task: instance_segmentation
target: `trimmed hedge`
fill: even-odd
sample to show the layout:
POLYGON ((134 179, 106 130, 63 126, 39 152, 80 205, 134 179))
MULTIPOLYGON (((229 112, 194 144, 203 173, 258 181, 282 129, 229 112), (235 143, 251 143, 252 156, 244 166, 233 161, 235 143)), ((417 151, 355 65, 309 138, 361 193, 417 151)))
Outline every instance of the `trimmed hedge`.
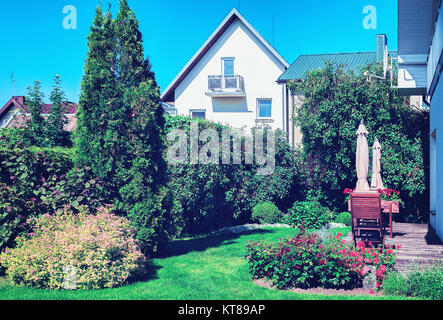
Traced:
MULTIPOLYGON (((231 151, 231 164, 202 164, 196 165, 188 163, 180 164, 169 164, 169 187, 174 197, 174 223, 176 235, 205 233, 223 227, 246 223, 251 221, 252 208, 259 203, 269 201, 275 203, 279 210, 284 211, 291 206, 293 202, 302 198, 304 190, 300 186, 303 179, 301 153, 290 148, 282 131, 275 131, 275 169, 273 175, 258 175, 257 171, 260 167, 255 164, 232 164, 232 147, 231 151)), ((211 128, 217 131, 220 135, 223 130, 232 131, 229 127, 205 120, 179 116, 175 117, 166 116, 166 124, 165 128, 167 133, 174 129, 182 129, 189 136, 191 124, 197 122, 200 133, 203 129, 211 128)), ((241 157, 244 159, 244 149, 241 157)), ((252 130, 251 135, 256 133, 252 130)))

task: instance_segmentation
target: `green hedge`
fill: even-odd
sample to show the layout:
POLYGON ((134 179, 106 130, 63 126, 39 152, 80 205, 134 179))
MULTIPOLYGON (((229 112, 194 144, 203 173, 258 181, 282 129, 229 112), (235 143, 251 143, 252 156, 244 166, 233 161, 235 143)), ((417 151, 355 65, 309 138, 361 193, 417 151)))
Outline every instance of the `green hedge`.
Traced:
POLYGON ((2 200, 0 204, 0 252, 6 247, 11 247, 16 236, 29 230, 26 219, 40 216, 46 213, 53 213, 59 209, 63 209, 65 206, 86 204, 95 209, 101 205, 101 181, 93 177, 90 168, 73 168, 73 156, 74 150, 62 148, 45 149, 32 147, 25 149, 12 149, 0 148, 0 196, 2 200))
MULTIPOLYGON (((296 200, 303 198, 304 189, 300 187, 303 177, 300 153, 290 148, 282 132, 276 130, 275 157, 275 169, 273 175, 257 175, 258 165, 232 164, 218 165, 214 164, 200 165, 194 165, 190 163, 169 165, 170 189, 173 193, 175 208, 176 234, 188 233, 192 234, 203 233, 226 226, 250 222, 252 209, 258 203, 268 201, 274 202, 281 211, 287 210, 296 200)), ((231 128, 200 119, 192 119, 188 117, 166 117, 166 133, 174 129, 182 129, 189 135, 191 122, 198 123, 200 131, 206 128, 212 128, 221 133, 224 129, 231 132, 231 128)))

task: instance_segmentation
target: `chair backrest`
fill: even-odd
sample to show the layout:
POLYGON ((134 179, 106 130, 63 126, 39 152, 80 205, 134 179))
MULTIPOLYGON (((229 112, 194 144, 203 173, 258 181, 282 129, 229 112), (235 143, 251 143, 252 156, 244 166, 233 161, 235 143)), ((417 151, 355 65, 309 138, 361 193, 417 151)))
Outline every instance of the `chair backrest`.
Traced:
POLYGON ((363 219, 374 219, 381 220, 381 202, 379 194, 351 194, 351 212, 352 218, 363 219))

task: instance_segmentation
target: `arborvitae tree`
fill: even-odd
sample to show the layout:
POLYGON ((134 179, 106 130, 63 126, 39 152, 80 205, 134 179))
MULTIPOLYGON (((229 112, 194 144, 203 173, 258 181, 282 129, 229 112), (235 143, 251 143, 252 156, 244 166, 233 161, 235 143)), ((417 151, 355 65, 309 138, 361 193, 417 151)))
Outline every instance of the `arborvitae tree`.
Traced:
POLYGON ((166 166, 163 156, 165 147, 163 139, 164 129, 163 110, 160 99, 159 90, 148 60, 144 58, 142 39, 134 13, 129 8, 126 1, 122 0, 117 19, 113 20, 110 13, 105 18, 99 7, 89 37, 89 49, 82 86, 78 117, 77 141, 78 145, 78 162, 90 165, 95 173, 107 184, 105 198, 114 204, 118 212, 126 215, 138 229, 138 237, 141 241, 145 252, 154 251, 161 240, 165 239, 164 224, 168 200, 166 188, 166 166))
POLYGON ((122 101, 125 114, 125 126, 127 130, 122 134, 125 143, 122 158, 126 159, 125 163, 130 163, 129 171, 120 166, 116 176, 122 183, 120 187, 121 205, 139 228, 138 236, 143 242, 147 249, 155 249, 157 243, 165 237, 164 228, 168 219, 166 215, 169 211, 169 197, 166 187, 167 180, 166 171, 166 165, 163 155, 165 149, 163 108, 161 103, 159 89, 149 61, 144 55, 143 41, 138 22, 133 11, 129 8, 127 0, 120 0, 120 7, 115 24, 116 49, 117 55, 115 66, 118 81, 123 97, 122 101))
POLYGON ((28 108, 30 114, 30 118, 25 128, 26 134, 33 145, 42 146, 45 142, 45 120, 42 115, 42 108, 44 95, 41 89, 41 84, 39 80, 35 80, 33 87, 27 86, 28 94, 25 99, 25 102, 28 108))
POLYGON ((91 31, 88 37, 88 44, 89 50, 87 56, 84 73, 81 85, 81 94, 77 114, 77 126, 75 134, 76 142, 78 149, 76 162, 80 164, 89 164, 99 176, 105 176, 106 174, 102 168, 103 164, 110 155, 102 155, 101 151, 104 144, 104 138, 108 123, 108 110, 114 109, 110 105, 114 103, 115 97, 117 94, 116 78, 113 70, 113 63, 115 59, 112 22, 109 12, 107 16, 104 15, 100 6, 96 10, 96 15, 90 29, 91 31))
POLYGON ((46 122, 46 129, 48 141, 48 146, 60 146, 65 145, 68 137, 64 130, 64 126, 68 121, 65 115, 65 108, 66 98, 64 93, 60 86, 61 82, 61 79, 59 75, 56 75, 54 80, 55 84, 51 93, 50 99, 52 104, 48 118, 46 122))

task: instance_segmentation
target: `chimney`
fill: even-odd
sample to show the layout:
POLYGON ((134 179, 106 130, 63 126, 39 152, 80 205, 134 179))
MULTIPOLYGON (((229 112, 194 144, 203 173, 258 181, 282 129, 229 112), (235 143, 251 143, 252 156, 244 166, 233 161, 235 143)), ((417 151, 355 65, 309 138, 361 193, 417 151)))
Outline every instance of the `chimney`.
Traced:
POLYGON ((379 63, 384 62, 385 55, 387 50, 387 36, 384 34, 377 34, 376 37, 377 41, 376 50, 376 62, 379 63))

